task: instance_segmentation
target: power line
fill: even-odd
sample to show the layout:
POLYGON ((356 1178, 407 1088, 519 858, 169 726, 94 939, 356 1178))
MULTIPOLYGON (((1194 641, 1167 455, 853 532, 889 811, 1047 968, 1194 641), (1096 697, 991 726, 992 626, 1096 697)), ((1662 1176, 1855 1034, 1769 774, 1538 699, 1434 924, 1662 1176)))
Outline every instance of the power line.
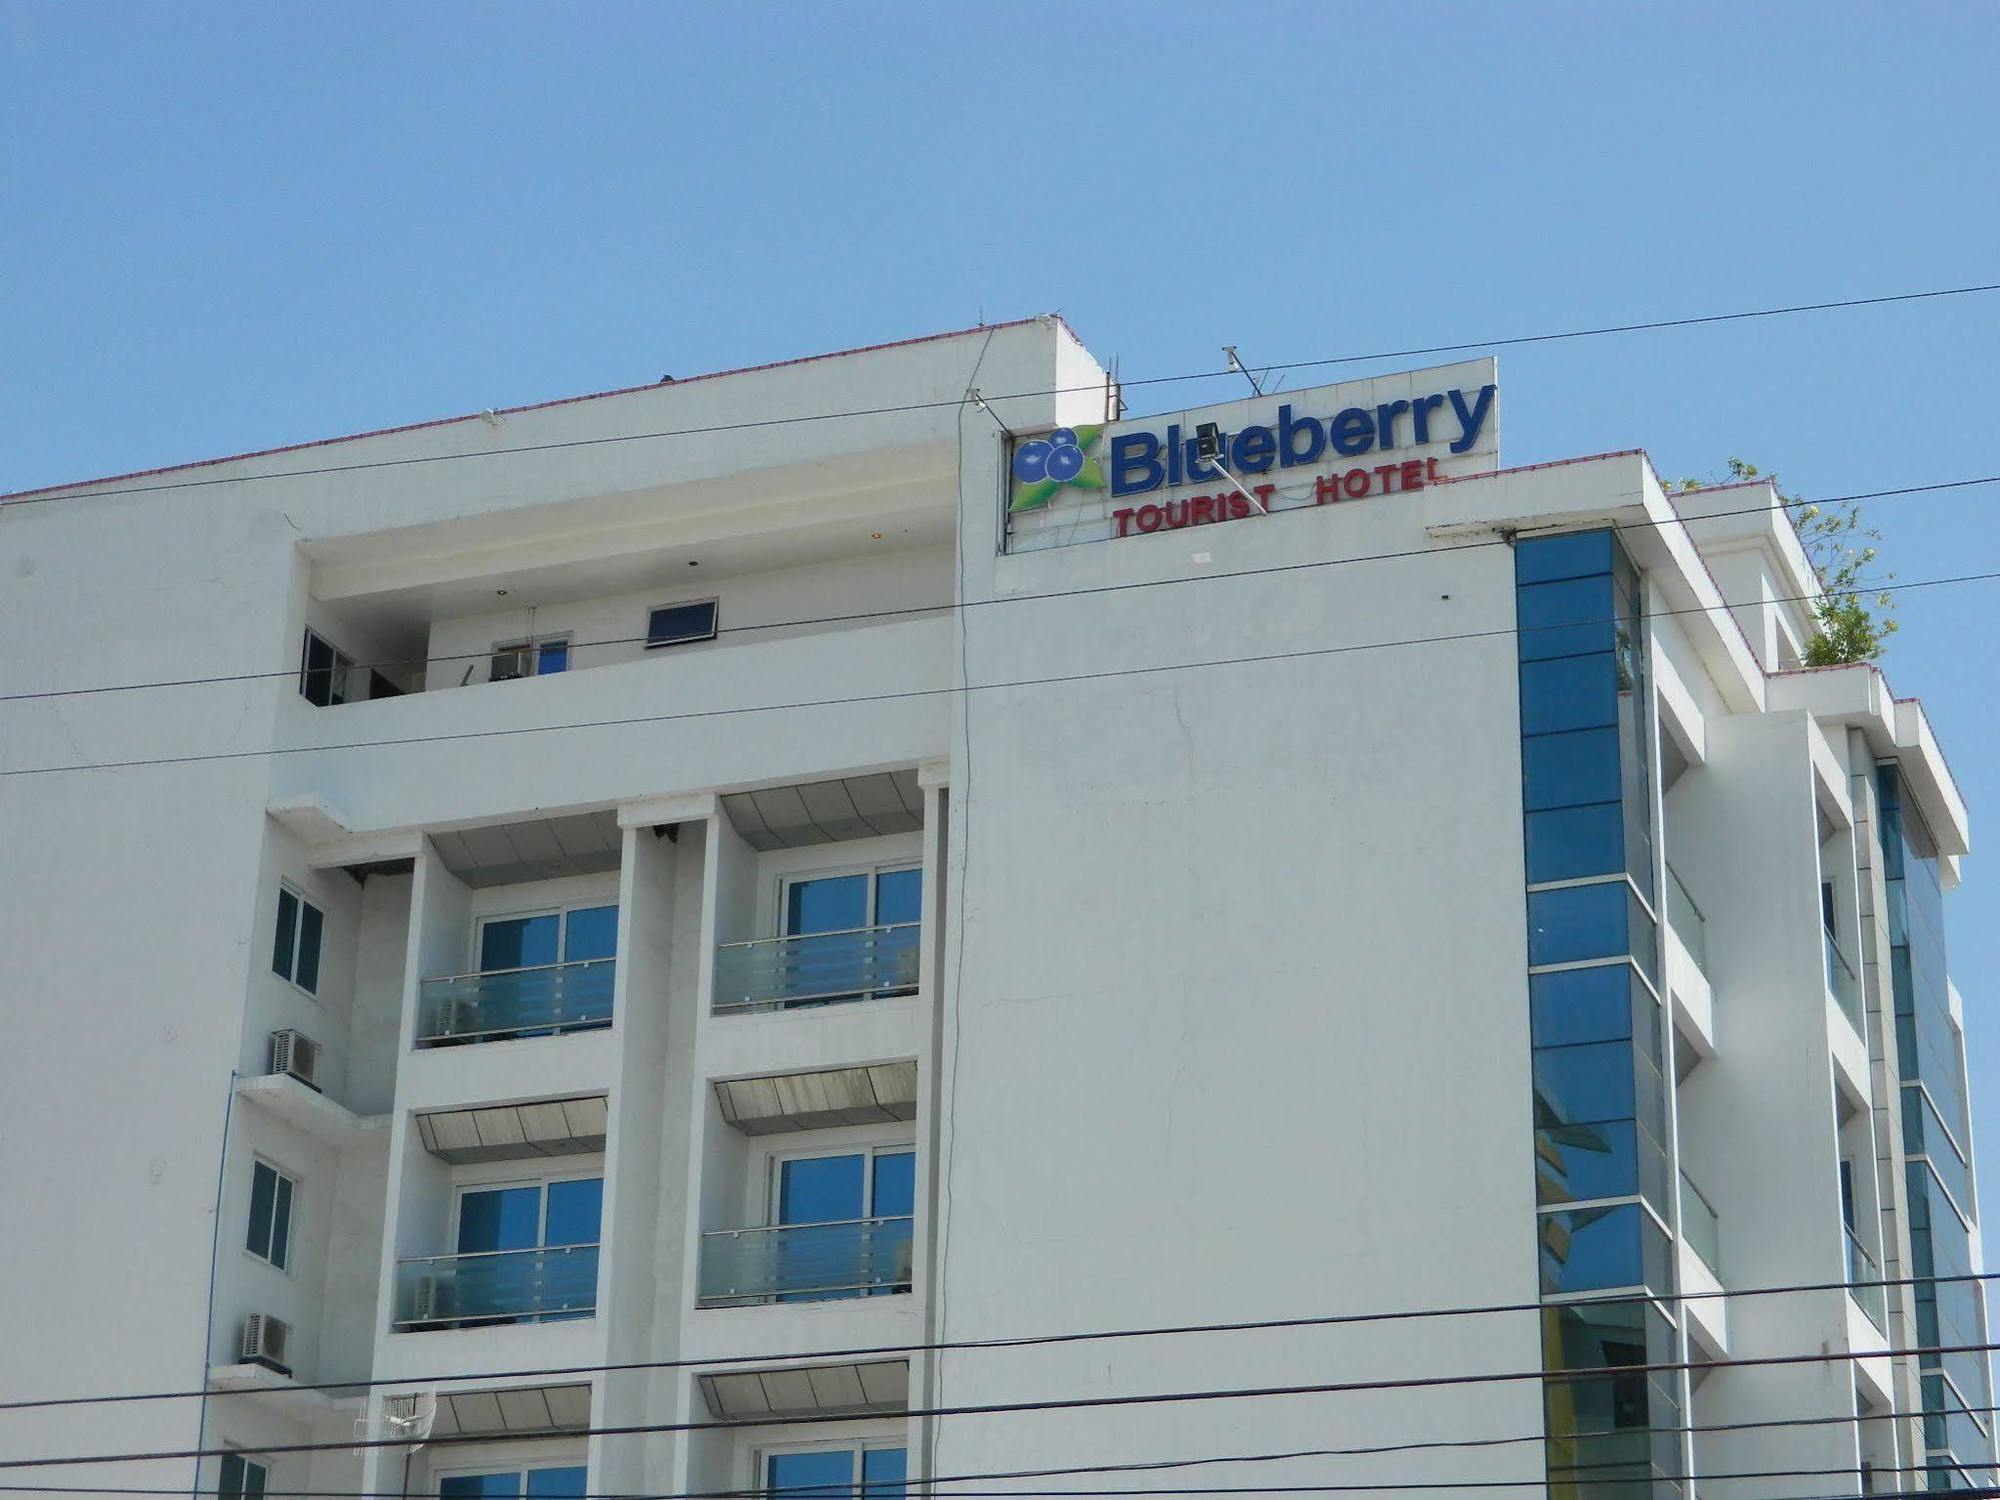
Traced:
MULTIPOLYGON (((95 487, 87 480, 50 488, 88 493, 45 494, 26 492, 14 497, 0 496, 0 510, 66 499, 82 499, 326 475, 740 431, 805 422, 850 420, 962 406, 968 398, 963 397, 687 427, 545 442, 467 453, 419 455, 267 473, 120 487, 95 487)), ((1502 348, 1776 317, 1978 295, 2000 291, 2000 282, 1644 321, 1366 353, 1312 358, 1261 366, 1268 370, 1300 370, 1491 348, 1502 348)), ((1051 387, 984 396, 987 402, 1094 393, 1106 388, 1102 381, 1084 385, 1051 387)), ((1230 370, 1204 370, 1118 382, 1121 389, 1221 378, 1235 373, 1230 370)), ((353 441, 392 433, 364 433, 329 441, 353 441)), ((213 462, 248 461, 256 454, 213 462)), ((444 422, 471 421, 470 415, 444 422)))
MULTIPOLYGON (((999 691, 1343 655, 1367 651, 1502 638, 1605 622, 1573 621, 1559 625, 1528 627, 1509 626, 1399 639, 1048 676, 713 709, 662 713, 334 743, 263 747, 256 749, 0 769, 0 778, 161 767, 374 748, 388 748, 738 716, 765 713, 902 701, 964 693, 999 691)), ((1782 602, 1811 602, 1811 596, 1787 596, 1647 612, 1645 619, 1726 613, 1735 608, 1782 602)), ((2000 570, 1883 584, 1866 591, 1880 593, 2000 580, 2000 570)))
MULTIPOLYGON (((1543 1369, 1207 1389, 906 1408, 900 1415, 904 1420, 1049 1412, 1463 1387, 1530 1382, 1564 1385, 1656 1374, 1851 1362, 1879 1358, 1887 1351, 1821 1350, 1813 1353, 1629 1364, 1573 1370, 1543 1369)), ((778 1427, 808 1427, 855 1421, 854 1413, 845 1411, 693 1422, 612 1424, 569 1429, 565 1436, 601 1437, 778 1427)), ((368 1449, 406 1449, 535 1440, 548 1436, 545 1432, 513 1434, 434 1434, 429 1437, 358 1438, 342 1441, 265 1445, 256 1451, 268 1455, 368 1449)), ((216 1458, 236 1450, 225 1447, 0 1459, 0 1470, 216 1458)), ((1991 1354, 2000 1344, 1923 1345, 1896 1351, 1899 1356, 1991 1354)))
MULTIPOLYGON (((1056 601, 1157 588, 1299 572, 1374 562, 1409 560, 1512 545, 1521 537, 1559 534, 1576 528, 1565 522, 1519 529, 1514 535, 1343 557, 1302 561, 1171 577, 1082 586, 1072 589, 841 613, 747 625, 717 626, 717 635, 750 634, 956 612, 1001 605, 1056 601)), ((0 694, 0 703, 37 701, 125 692, 300 678, 305 670, 301 667, 0 694)), ((2000 482, 2000 474, 1832 496, 1817 501, 1781 501, 1777 508, 1784 511, 1962 489, 2000 482)), ((1690 527, 1696 523, 1769 513, 1774 507, 1760 505, 1657 520, 1606 523, 1605 528, 1621 532, 1658 531, 1668 526, 1690 527)), ((492 650, 350 661, 345 671, 437 665, 489 659, 492 650)), ((571 653, 605 647, 651 644, 647 635, 569 641, 571 653)), ((1450 482, 1467 483, 1509 473, 1503 469, 1492 475, 1464 475, 1450 482)))

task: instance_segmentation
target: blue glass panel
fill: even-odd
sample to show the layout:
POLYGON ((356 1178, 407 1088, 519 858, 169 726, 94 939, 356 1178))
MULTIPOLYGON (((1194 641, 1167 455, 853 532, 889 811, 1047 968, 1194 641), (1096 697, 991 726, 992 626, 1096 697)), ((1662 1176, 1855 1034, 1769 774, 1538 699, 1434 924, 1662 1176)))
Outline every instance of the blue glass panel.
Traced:
POLYGON ((1626 869, 1623 845, 1623 808, 1618 802, 1593 806, 1553 809, 1528 814, 1525 823, 1528 880, 1533 883, 1619 873, 1626 869))
POLYGON ((1533 892, 1528 896, 1529 960, 1533 966, 1626 955, 1629 945, 1627 928, 1629 887, 1623 880, 1533 892))
POLYGON ((536 675, 547 675, 566 671, 569 661, 569 646, 567 642, 547 642, 540 645, 536 667, 536 675))
POLYGON ((291 891, 281 889, 279 895, 272 965, 274 972, 289 979, 292 975, 292 962, 295 942, 298 899, 291 891))
POLYGON ((1526 662, 1520 665, 1520 695, 1521 731, 1525 736, 1616 724, 1618 709, 1618 675, 1613 654, 1601 653, 1592 655, 1526 662))
POLYGON ((1608 1042, 1579 1046, 1535 1049, 1533 1056, 1535 1124, 1542 1128, 1636 1117, 1635 1067, 1629 1042, 1608 1042))
POLYGON ((839 1500, 852 1492, 854 1481, 854 1453, 846 1448, 770 1455, 767 1461, 767 1486, 770 1495, 788 1500, 839 1500))
POLYGON ((512 1500, 520 1495, 519 1474, 515 1470, 503 1473, 476 1475, 448 1476, 440 1480, 439 1494, 442 1500, 497 1500, 512 1500))
POLYGON ((787 889, 786 934, 792 935, 850 930, 868 925, 868 875, 856 874, 795 881, 787 889))
POLYGON ((563 959, 567 962, 615 957, 618 907, 614 905, 572 910, 566 916, 563 959))
POLYGON ((1621 797, 1621 770, 1618 729, 1606 728, 1526 737, 1522 743, 1524 806, 1528 811, 1596 803, 1618 802, 1621 797))
POLYGON ((1608 529, 1519 540, 1514 548, 1517 586, 1597 574, 1610 574, 1612 567, 1612 538, 1608 529))
POLYGON ((461 1254, 536 1247, 540 1230, 541 1189, 537 1186, 468 1191, 460 1197, 457 1251, 461 1254))
POLYGON ((866 1156, 855 1154, 787 1160, 780 1165, 779 1224, 797 1224, 847 1221, 865 1216, 863 1192, 866 1156))
POLYGON ((1542 1293, 1548 1295, 1636 1286, 1645 1283, 1640 1234, 1642 1213, 1637 1203, 1543 1213, 1538 1220, 1542 1293))
POLYGON ((294 980, 303 989, 310 993, 316 993, 323 933, 323 912, 309 903, 301 903, 298 952, 294 980))
POLYGON ((1637 1193, 1640 1189, 1638 1162, 1638 1128, 1632 1120, 1613 1120, 1590 1124, 1547 1126, 1534 1131, 1538 1201, 1546 1203, 1603 1198, 1637 1193))
POLYGON ((908 1215, 914 1213, 914 1151, 878 1154, 874 1159, 872 1216, 877 1217, 908 1215))
POLYGON ((276 1266, 283 1269, 288 1263, 288 1248, 292 1209, 293 1183, 280 1173, 276 1178, 272 1216, 269 1261, 276 1266))
POLYGON ((537 916, 488 920, 481 929, 480 966, 482 972, 553 964, 558 961, 559 919, 554 913, 537 916))
POLYGON ((588 1493, 587 1466, 575 1466, 533 1470, 527 1475, 527 1496, 567 1500, 571 1497, 581 1497, 588 1493))
POLYGON ((253 1183, 245 1247, 253 1253, 269 1259, 272 1224, 277 1175, 271 1168, 260 1162, 253 1165, 253 1183))
POLYGON ((907 1451, 900 1448, 865 1449, 862 1456, 862 1472, 865 1500, 900 1500, 904 1494, 907 1476, 907 1451))
POLYGON ((920 869, 882 872, 876 878, 876 925, 886 925, 919 921, 921 912, 922 873, 920 869))
POLYGON ((1555 1046, 1630 1038, 1633 1031, 1633 974, 1626 964, 1611 965, 1534 975, 1530 979, 1532 1042, 1538 1046, 1555 1046))
POLYGON ((1530 660, 1608 651, 1614 648, 1616 626, 1611 578, 1607 573, 1592 577, 1526 587, 1517 590, 1517 620, 1520 660, 1530 660))
POLYGON ((602 1192, 602 1178, 591 1178, 550 1183, 547 1189, 547 1210, 543 1244, 551 1246, 597 1244, 600 1236, 602 1192))

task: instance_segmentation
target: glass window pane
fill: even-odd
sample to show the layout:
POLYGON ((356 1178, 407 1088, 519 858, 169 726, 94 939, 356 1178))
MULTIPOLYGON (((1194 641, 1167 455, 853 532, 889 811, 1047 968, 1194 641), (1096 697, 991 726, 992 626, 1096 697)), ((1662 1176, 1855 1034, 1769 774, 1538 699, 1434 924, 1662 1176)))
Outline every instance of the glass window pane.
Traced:
POLYGON ((298 957, 294 978, 299 987, 316 994, 321 949, 324 917, 320 909, 309 903, 300 903, 298 957))
POLYGON ((865 1500, 903 1500, 907 1476, 907 1450, 900 1448, 865 1449, 862 1456, 862 1472, 865 1500))
POLYGON ((266 1492, 268 1470, 266 1466, 254 1461, 244 1460, 243 1494, 246 1500, 261 1500, 266 1492))
POLYGON ((1634 975, 1628 964, 1609 965, 1534 975, 1530 977, 1532 1042, 1538 1046, 1555 1046, 1630 1038, 1633 1029, 1634 975))
POLYGON ((918 922, 921 914, 922 873, 919 869, 880 872, 876 878, 876 925, 884 925, 918 922))
POLYGON ((540 643, 536 668, 537 675, 548 675, 566 671, 569 658, 569 645, 566 640, 540 643))
POLYGON ((858 1154, 788 1160, 780 1164, 778 1223, 791 1224, 846 1221, 864 1217, 863 1193, 866 1156, 858 1154))
POLYGON ((277 1267, 284 1268, 288 1261, 288 1246, 292 1209, 293 1187, 292 1181, 281 1174, 275 1174, 275 1190, 272 1214, 269 1260, 277 1267))
POLYGON ((294 894, 281 888, 278 899, 277 920, 272 963, 273 971, 289 979, 292 974, 292 962, 295 945, 298 901, 294 894))
POLYGON ((792 935, 852 930, 868 925, 869 876, 863 874, 793 881, 787 888, 786 933, 792 935))
POLYGON ((563 959, 567 962, 615 957, 618 906, 614 905, 572 910, 566 914, 563 942, 563 959))
POLYGON ((245 1247, 258 1256, 269 1257, 273 1207, 275 1197, 277 1174, 268 1166, 260 1162, 253 1166, 253 1183, 245 1247))
POLYGON ((541 1210, 541 1187, 525 1186, 464 1192, 460 1199, 457 1250, 460 1254, 530 1248, 538 1244, 541 1210))
POLYGON ((1520 540, 1514 547, 1517 585, 1523 585, 1597 574, 1610 574, 1612 567, 1611 533, 1607 529, 1520 540))
POLYGON ((331 701, 334 655, 332 647, 308 628, 304 638, 300 692, 314 706, 328 706, 331 701))
POLYGON ((1627 869, 1622 848, 1623 809, 1615 802, 1593 806, 1564 808, 1528 813, 1525 824, 1528 880, 1533 883, 1619 873, 1627 869))
POLYGON ((1524 807, 1529 811, 1594 803, 1618 802, 1621 797, 1619 740, 1616 728, 1606 728, 1527 737, 1522 743, 1524 807))
POLYGON ((1635 1117, 1635 1068, 1629 1042, 1609 1042, 1578 1046, 1535 1049, 1533 1059, 1535 1123, 1538 1129, 1635 1117))
POLYGON ((552 1183, 547 1187, 547 1220, 543 1241, 545 1245, 586 1245, 599 1243, 602 1199, 602 1178, 592 1178, 552 1183))
POLYGON ((656 608, 649 612, 647 635, 648 647, 667 645, 713 638, 717 632, 717 603, 713 601, 656 608))
POLYGON ((1521 733, 1526 736, 1616 724, 1618 707, 1617 673, 1613 654, 1600 654, 1525 662, 1520 665, 1521 733))
POLYGON ((1517 620, 1520 660, 1532 660, 1612 650, 1616 626, 1610 574, 1592 577, 1524 587, 1517 589, 1517 620))
POLYGON ((1552 1203, 1626 1195, 1639 1191, 1637 1124, 1629 1120, 1614 1120, 1590 1124, 1545 1126, 1534 1130, 1538 1203, 1552 1203))
POLYGON ((1548 1295, 1642 1285, 1644 1277, 1640 1240, 1641 1211, 1637 1203, 1543 1213, 1538 1223, 1542 1293, 1548 1295))
POLYGON ((767 1486, 772 1496, 784 1496, 788 1500, 836 1500, 851 1493, 855 1481, 853 1450, 839 1449, 769 1455, 767 1462, 767 1486))
POLYGON ((588 1493, 587 1466, 574 1466, 532 1470, 527 1476, 527 1497, 566 1497, 581 1497, 588 1493))
POLYGON ((480 969, 489 971, 548 965, 556 962, 560 918, 554 913, 535 916, 488 920, 481 928, 480 969))
POLYGON ((1629 887, 1623 880, 1533 892, 1528 899, 1530 964, 1535 966, 1625 955, 1629 947, 1627 930, 1629 887))
POLYGON ((512 1500, 520 1495, 520 1475, 514 1471, 495 1474, 448 1476, 440 1481, 439 1494, 442 1500, 512 1500))
POLYGON ((914 1214, 914 1151, 876 1154, 873 1165, 873 1195, 871 1212, 874 1217, 904 1216, 914 1214))

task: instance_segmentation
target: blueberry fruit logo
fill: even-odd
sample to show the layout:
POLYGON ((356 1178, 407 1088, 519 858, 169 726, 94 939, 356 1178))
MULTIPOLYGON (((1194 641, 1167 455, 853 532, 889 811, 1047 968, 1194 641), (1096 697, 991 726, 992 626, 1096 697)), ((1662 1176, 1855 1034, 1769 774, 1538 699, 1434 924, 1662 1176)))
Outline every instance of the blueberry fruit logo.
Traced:
POLYGON ((1015 492, 1008 510, 1015 513, 1045 507, 1061 489, 1100 490, 1106 486, 1101 467, 1089 453, 1101 434, 1101 427, 1058 428, 1044 437, 1021 442, 1013 451, 1012 470, 1015 492))

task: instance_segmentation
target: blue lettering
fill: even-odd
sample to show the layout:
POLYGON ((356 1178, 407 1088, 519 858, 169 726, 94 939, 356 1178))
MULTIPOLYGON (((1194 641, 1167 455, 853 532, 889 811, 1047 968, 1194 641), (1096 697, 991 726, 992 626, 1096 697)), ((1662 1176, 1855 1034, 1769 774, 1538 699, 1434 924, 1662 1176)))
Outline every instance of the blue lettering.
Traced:
POLYGON ((1266 472, 1271 468, 1276 450, 1275 438, 1271 428, 1262 426, 1248 426, 1236 435, 1231 448, 1231 462, 1235 473, 1242 474, 1258 474, 1266 472))
POLYGON ((1312 416, 1294 420, 1292 405, 1284 404, 1278 410, 1278 437, 1280 463, 1286 467, 1316 462, 1325 452, 1326 436, 1321 422, 1312 416), (1302 436, 1306 441, 1302 450, 1296 440, 1302 436))
POLYGON ((1112 476, 1111 488, 1114 495, 1141 493, 1159 488, 1165 474, 1160 458, 1160 440, 1152 434, 1145 432, 1131 432, 1114 437, 1111 444, 1112 476))
POLYGON ((1385 450, 1396 446, 1394 435, 1394 420, 1397 415, 1408 410, 1411 404, 1403 399, 1381 405, 1376 408, 1379 447, 1385 450))
POLYGON ((1410 404, 1410 408, 1413 424, 1413 444, 1420 446, 1428 444, 1431 440, 1429 433, 1429 416, 1431 412, 1445 404, 1445 397, 1438 393, 1418 398, 1410 404))
POLYGON ((1167 461, 1167 476, 1166 481, 1169 487, 1176 487, 1183 483, 1182 456, 1180 429, 1176 423, 1168 427, 1166 437, 1167 461))
POLYGON ((1359 407, 1345 409, 1329 423, 1329 439, 1335 451, 1345 456, 1355 456, 1368 452, 1375 444, 1376 433, 1373 414, 1359 407))
MULTIPOLYGON (((1205 464, 1198 454, 1198 439, 1189 438, 1185 442, 1185 471, 1188 482, 1211 482, 1219 476, 1205 464)), ((1222 449, 1226 451, 1228 435, 1224 434, 1222 438, 1222 449)))
POLYGON ((1450 451, 1455 454, 1466 452, 1475 444, 1491 408, 1496 387, 1489 384, 1482 387, 1473 408, 1468 413, 1461 390, 1453 389, 1447 393, 1461 428, 1461 437, 1450 444, 1450 451))

